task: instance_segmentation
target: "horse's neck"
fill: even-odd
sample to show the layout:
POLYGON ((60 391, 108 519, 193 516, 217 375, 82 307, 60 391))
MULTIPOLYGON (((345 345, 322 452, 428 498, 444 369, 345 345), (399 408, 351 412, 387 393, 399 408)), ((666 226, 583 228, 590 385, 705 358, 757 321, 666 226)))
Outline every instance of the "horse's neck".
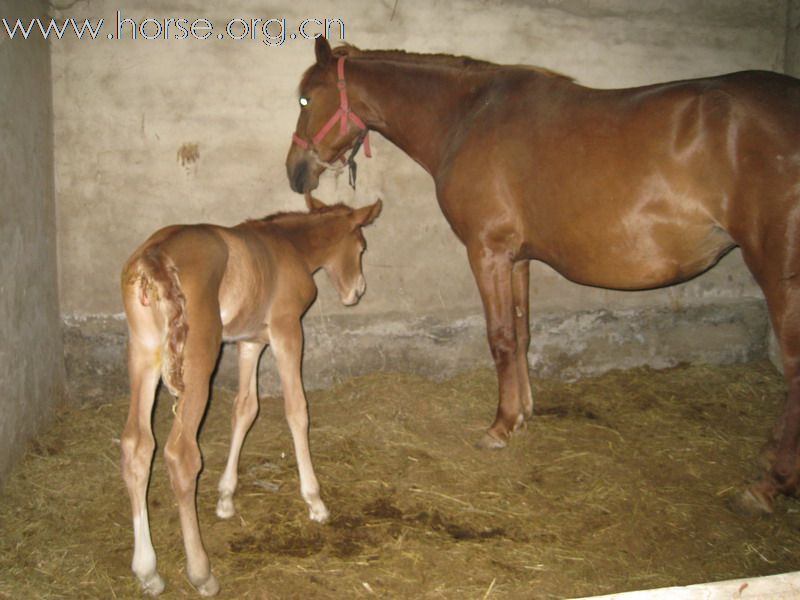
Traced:
MULTIPOLYGON (((444 153, 449 136, 453 127, 457 126, 461 116, 470 103, 470 96, 474 88, 463 84, 464 73, 459 74, 457 69, 419 63, 365 58, 361 60, 355 58, 347 64, 353 74, 348 76, 348 87, 351 78, 364 110, 362 117, 370 128, 376 130, 425 168, 431 175, 435 176, 444 153)), ((471 73, 469 77, 479 81, 482 73, 471 73)))

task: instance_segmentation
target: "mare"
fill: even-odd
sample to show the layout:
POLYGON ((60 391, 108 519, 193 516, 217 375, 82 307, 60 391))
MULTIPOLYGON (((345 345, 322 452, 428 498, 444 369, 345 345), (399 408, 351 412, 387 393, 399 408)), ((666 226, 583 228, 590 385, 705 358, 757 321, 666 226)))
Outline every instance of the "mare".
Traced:
POLYGON ((147 491, 155 443, 150 420, 160 378, 175 397, 174 422, 164 449, 171 484, 177 501, 186 554, 188 578, 202 595, 215 595, 219 589, 202 542, 196 510, 196 488, 202 460, 196 436, 208 402, 210 382, 222 341, 235 341, 238 346, 239 389, 233 405, 231 450, 219 486, 218 517, 228 518, 234 515, 233 495, 237 484, 240 449, 258 411, 257 364, 264 347, 269 344, 276 358, 284 397, 286 415, 294 443, 302 496, 314 521, 325 522, 330 514, 320 496, 320 487, 312 466, 308 438, 308 412, 301 376, 303 337, 301 318, 317 296, 313 273, 321 268, 326 271, 345 306, 357 303, 366 289, 361 260, 366 244, 361 228, 375 221, 381 209, 381 201, 356 210, 341 204, 328 207, 308 194, 309 213, 280 213, 258 220, 250 220, 231 228, 212 225, 173 225, 157 231, 132 254, 122 271, 122 292, 129 330, 128 359, 131 395, 129 415, 121 437, 123 477, 131 500, 135 541, 132 568, 145 592, 155 596, 165 589, 157 568, 148 522, 147 491))
POLYGON ((321 173, 374 130, 404 151, 433 177, 439 206, 457 237, 463 242, 483 302, 489 345, 497 372, 499 401, 494 422, 478 443, 481 447, 502 448, 533 411, 527 357, 529 346, 529 260, 543 261, 575 283, 624 290, 650 289, 684 281, 709 268, 736 246, 763 292, 780 348, 789 395, 775 431, 774 457, 765 475, 738 498, 739 509, 757 513, 771 512, 773 497, 797 490, 800 472, 796 467, 800 426, 800 81, 785 75, 754 71, 626 89, 600 90, 577 85, 572 79, 537 67, 500 65, 462 57, 362 50, 345 44, 334 49, 321 37, 315 43, 316 62, 304 73, 299 88, 300 113, 286 163, 288 179, 295 192, 315 190, 321 173))

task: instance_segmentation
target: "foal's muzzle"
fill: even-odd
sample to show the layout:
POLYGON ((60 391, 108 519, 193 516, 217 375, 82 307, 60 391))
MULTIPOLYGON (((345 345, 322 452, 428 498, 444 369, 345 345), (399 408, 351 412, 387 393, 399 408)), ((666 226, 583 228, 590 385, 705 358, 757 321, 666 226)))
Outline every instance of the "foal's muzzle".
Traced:
POLYGON ((350 292, 346 297, 342 297, 342 301, 345 306, 351 306, 357 304, 365 292, 366 290, 366 282, 363 275, 359 277, 357 285, 352 288, 350 292))

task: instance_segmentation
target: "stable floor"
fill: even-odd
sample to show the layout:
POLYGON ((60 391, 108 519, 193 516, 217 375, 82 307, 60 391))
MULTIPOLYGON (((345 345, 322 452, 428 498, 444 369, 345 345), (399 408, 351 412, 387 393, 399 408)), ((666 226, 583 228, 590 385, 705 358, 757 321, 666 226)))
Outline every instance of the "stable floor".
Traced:
MULTIPOLYGON (((725 501, 758 474, 758 456, 783 401, 783 381, 767 362, 733 366, 620 371, 573 383, 535 380, 536 417, 504 452, 474 450, 473 443, 495 415, 494 373, 480 369, 444 382, 384 372, 342 382, 329 390, 310 394, 312 457, 332 519, 326 526, 310 522, 300 495, 291 441, 279 398, 266 398, 243 450, 235 517, 224 521, 215 517, 216 487, 227 454, 232 391, 216 388, 200 439, 206 465, 199 482, 198 509, 207 549, 224 598, 306 599, 375 598, 564 598, 800 570, 800 501, 783 498, 771 518, 751 520, 730 513, 725 501)), ((0 598, 141 598, 130 565, 133 540, 128 501, 119 472, 119 437, 128 408, 125 388, 98 393, 97 382, 86 381, 87 400, 61 411, 51 429, 35 441, 0 495, 0 598)), ((150 495, 152 534, 166 588, 162 598, 197 598, 186 577, 177 514, 159 447, 154 464, 150 495)), ((162 448, 172 418, 170 397, 162 391, 155 415, 156 436, 162 448)))

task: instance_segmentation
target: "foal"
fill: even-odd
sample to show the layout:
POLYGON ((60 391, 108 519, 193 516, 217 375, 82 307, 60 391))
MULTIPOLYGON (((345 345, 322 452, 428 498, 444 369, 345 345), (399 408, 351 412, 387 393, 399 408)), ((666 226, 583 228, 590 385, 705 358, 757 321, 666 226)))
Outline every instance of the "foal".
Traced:
POLYGON ((233 406, 231 451, 219 485, 218 517, 232 517, 239 455, 243 440, 257 413, 257 362, 264 347, 269 344, 276 358, 285 401, 285 409, 295 448, 302 496, 314 521, 324 522, 329 518, 309 456, 307 404, 300 376, 303 341, 301 319, 318 292, 312 276, 320 267, 326 271, 345 305, 356 304, 366 289, 360 261, 366 246, 361 229, 375 220, 381 211, 381 201, 356 210, 344 205, 328 206, 307 195, 309 213, 279 213, 260 220, 250 220, 231 228, 211 225, 173 225, 155 232, 128 260, 122 272, 122 292, 129 330, 128 363, 131 392, 130 412, 121 438, 122 474, 131 500, 135 541, 132 568, 146 593, 157 596, 164 588, 150 537, 146 497, 154 448, 151 419, 156 389, 160 378, 175 397, 175 419, 164 450, 172 487, 177 500, 186 553, 188 578, 202 595, 214 595, 219 589, 200 536, 195 500, 197 480, 202 461, 197 441, 198 428, 208 400, 210 379, 222 341, 237 341, 239 357, 239 389, 233 406))

